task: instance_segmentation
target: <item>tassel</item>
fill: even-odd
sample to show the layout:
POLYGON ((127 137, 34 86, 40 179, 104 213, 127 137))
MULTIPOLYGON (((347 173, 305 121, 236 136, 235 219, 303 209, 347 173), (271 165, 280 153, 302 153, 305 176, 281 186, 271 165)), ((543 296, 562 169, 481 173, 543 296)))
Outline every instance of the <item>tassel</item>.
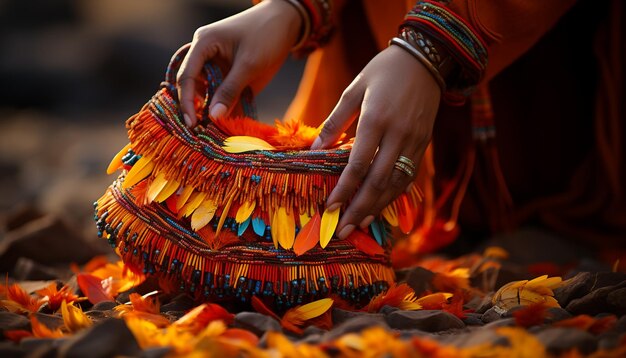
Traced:
POLYGON ((303 226, 296 237, 293 249, 296 255, 299 256, 305 253, 314 247, 320 240, 320 228, 321 218, 319 214, 320 213, 316 213, 307 224, 303 226))
POLYGON ((325 248, 333 236, 339 220, 340 208, 338 208, 330 212, 327 208, 324 212, 321 219, 320 232, 320 247, 325 248))

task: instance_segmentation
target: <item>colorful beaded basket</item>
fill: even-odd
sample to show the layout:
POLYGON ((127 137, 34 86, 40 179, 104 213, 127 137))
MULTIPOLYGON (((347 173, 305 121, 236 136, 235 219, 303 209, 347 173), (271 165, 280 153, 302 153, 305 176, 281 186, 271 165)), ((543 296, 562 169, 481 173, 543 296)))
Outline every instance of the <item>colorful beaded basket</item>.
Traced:
POLYGON ((328 150, 309 150, 318 130, 293 121, 269 125, 254 121, 254 107, 242 96, 239 110, 246 116, 212 122, 207 115, 209 101, 221 79, 220 70, 208 63, 205 67, 207 92, 199 114, 201 124, 192 130, 185 127, 177 101, 175 74, 188 48, 184 47, 172 57, 161 90, 136 114, 126 122, 130 143, 117 154, 108 169, 109 174, 122 168, 122 173, 95 204, 98 235, 108 239, 128 267, 168 283, 200 300, 246 302, 253 294, 284 308, 330 295, 338 295, 358 307, 395 281, 389 258, 391 244, 388 233, 393 225, 406 232, 411 229, 421 197, 417 188, 404 194, 385 209, 366 231, 357 230, 344 241, 333 237, 340 213, 325 211, 325 202, 348 161, 351 140, 328 150))

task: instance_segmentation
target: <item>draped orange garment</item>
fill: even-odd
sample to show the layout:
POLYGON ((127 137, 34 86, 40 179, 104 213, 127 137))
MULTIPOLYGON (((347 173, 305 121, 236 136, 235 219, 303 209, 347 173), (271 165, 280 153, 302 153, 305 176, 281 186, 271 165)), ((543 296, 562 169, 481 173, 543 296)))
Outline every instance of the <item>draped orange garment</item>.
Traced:
MULTIPOLYGON (((514 206, 509 213, 489 213, 481 203, 481 195, 472 198, 470 187, 459 217, 462 228, 479 229, 488 225, 484 216, 505 214, 515 224, 530 222, 546 226, 563 235, 597 241, 601 247, 624 247, 626 242, 626 199, 624 195, 624 124, 624 40, 625 27, 620 21, 626 9, 618 0, 607 2, 603 20, 583 22, 575 25, 582 29, 582 38, 569 39, 568 35, 573 25, 552 38, 552 43, 544 41, 535 46, 575 4, 574 0, 535 1, 521 0, 453 0, 447 6, 472 24, 489 46, 489 62, 483 89, 491 81, 502 174, 512 194, 514 206), (557 62, 547 55, 570 42, 574 59, 596 57, 589 67, 567 72, 562 68, 574 67, 566 56, 557 62), (592 87, 590 91, 579 90, 584 101, 595 104, 591 113, 577 113, 570 92, 574 85, 592 87), (574 83, 581 73, 583 78, 588 71, 597 74, 597 84, 574 83), (595 41, 586 41, 585 32, 596 35, 595 41), (569 115, 582 118, 571 126, 569 115), (536 94, 545 92, 543 103, 536 94), (540 59, 533 63, 531 53, 540 59), (548 139, 536 135, 544 132, 548 139), (533 103, 539 108, 533 112, 533 103)), ((342 92, 371 58, 386 46, 389 39, 395 35, 404 15, 415 2, 403 0, 365 0, 361 2, 337 2, 335 33, 328 45, 310 54, 298 92, 286 114, 287 118, 297 117, 316 125, 325 119, 337 102, 342 92)), ((458 167, 467 157, 471 127, 468 108, 448 108, 441 106, 434 137, 434 153, 430 149, 422 165, 422 186, 438 193, 426 201, 425 226, 433 225, 437 216, 451 216, 436 211, 436 197, 443 188, 442 183, 454 177, 454 171, 444 169, 458 167)), ((586 20, 584 7, 576 19, 567 22, 586 20)), ((590 0, 586 6, 597 6, 590 0)))

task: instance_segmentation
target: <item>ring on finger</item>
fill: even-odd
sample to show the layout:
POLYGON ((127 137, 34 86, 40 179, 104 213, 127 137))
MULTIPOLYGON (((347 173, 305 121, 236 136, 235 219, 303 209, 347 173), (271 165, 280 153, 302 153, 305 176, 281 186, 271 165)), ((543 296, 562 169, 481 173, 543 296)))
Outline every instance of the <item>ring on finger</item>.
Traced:
POLYGON ((415 173, 415 169, 406 164, 399 161, 396 161, 394 164, 394 168, 397 169, 408 176, 412 178, 414 177, 415 173))

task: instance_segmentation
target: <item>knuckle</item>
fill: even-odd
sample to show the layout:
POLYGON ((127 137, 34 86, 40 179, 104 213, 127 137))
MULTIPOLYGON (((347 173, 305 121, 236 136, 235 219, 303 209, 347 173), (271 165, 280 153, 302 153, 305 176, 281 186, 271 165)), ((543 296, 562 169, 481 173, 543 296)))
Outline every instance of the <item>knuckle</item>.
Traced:
POLYGON ((389 186, 389 181, 388 176, 380 175, 382 176, 375 176, 370 179, 368 183, 369 187, 378 192, 380 192, 386 190, 389 186))
POLYGON ((359 160, 353 160, 348 163, 345 170, 348 174, 360 179, 364 178, 367 174, 369 168, 369 164, 359 160))
POLYGON ((325 121, 323 126, 319 134, 319 135, 322 139, 326 139, 331 137, 337 132, 338 128, 338 127, 334 120, 330 119, 326 121, 325 121))
POLYGON ((227 82, 221 85, 219 90, 221 99, 230 103, 234 101, 236 99, 238 92, 236 86, 231 83, 227 82))

